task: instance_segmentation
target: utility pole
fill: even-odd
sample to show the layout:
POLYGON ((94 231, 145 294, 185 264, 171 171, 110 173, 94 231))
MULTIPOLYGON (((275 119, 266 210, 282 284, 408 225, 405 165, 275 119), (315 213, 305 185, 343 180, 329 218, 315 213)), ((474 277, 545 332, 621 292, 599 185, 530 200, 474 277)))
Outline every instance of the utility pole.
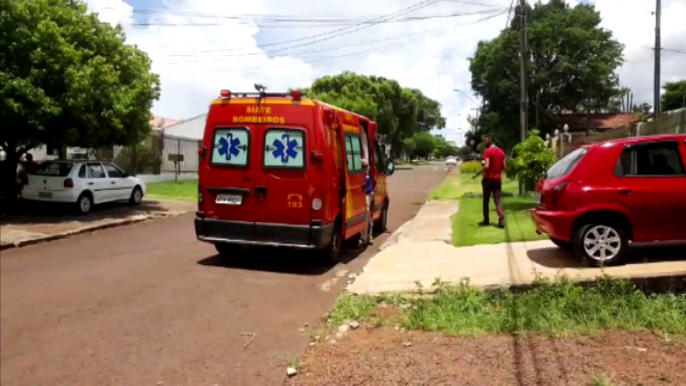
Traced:
POLYGON ((660 61, 661 57, 661 0, 656 0, 656 7, 655 14, 656 20, 655 33, 654 62, 655 60, 654 69, 654 119, 658 119, 660 112, 660 79, 661 65, 660 61))
POLYGON ((526 132, 528 125, 528 106, 527 83, 528 45, 527 31, 526 8, 526 0, 520 0, 519 12, 520 30, 520 139, 522 142, 526 140, 526 132))
MULTIPOLYGON (((526 0, 520 0, 519 10, 520 32, 520 141, 523 142, 526 140, 526 132, 528 125, 528 107, 527 83, 528 46, 526 11, 526 0)), ((519 195, 525 195, 525 185, 520 181, 519 188, 519 195)))

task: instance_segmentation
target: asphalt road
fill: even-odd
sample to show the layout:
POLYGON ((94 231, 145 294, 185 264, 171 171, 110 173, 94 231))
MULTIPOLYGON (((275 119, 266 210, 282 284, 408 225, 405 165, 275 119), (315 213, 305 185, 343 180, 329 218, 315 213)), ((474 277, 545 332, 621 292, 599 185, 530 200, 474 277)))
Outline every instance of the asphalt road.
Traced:
MULTIPOLYGON (((322 267, 306 255, 279 250, 269 251, 270 257, 256 257, 259 251, 227 264, 220 263, 212 246, 196 241, 193 228, 193 214, 173 218, 112 229, 33 246, 3 251, 0 260, 1 361, 0 382, 3 386, 75 385, 277 385, 282 383, 287 365, 300 356, 309 343, 309 333, 298 331, 307 324, 307 330, 315 328, 347 282, 342 271, 359 272, 388 234, 381 235, 372 247, 363 252, 348 250, 345 263, 333 268, 322 267)), ((446 173, 445 167, 423 166, 408 170, 399 170, 388 180, 392 200, 388 226, 391 232, 417 213, 430 189, 441 181, 446 173)))

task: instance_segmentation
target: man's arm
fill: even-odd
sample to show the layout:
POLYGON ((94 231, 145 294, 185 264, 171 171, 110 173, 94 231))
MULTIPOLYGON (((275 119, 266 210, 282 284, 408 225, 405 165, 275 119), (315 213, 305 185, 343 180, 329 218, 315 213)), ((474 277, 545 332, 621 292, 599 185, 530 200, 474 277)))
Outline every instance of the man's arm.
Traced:
POLYGON ((483 174, 490 166, 490 160, 487 153, 484 153, 484 159, 483 157, 484 164, 480 171, 476 173, 473 177, 474 179, 483 174))

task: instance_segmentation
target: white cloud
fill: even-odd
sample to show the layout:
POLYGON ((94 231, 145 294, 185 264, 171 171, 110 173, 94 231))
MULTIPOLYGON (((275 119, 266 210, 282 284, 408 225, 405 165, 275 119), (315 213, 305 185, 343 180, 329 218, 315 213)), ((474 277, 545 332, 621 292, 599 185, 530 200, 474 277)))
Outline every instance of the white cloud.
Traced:
MULTIPOLYGON (((473 15, 436 18, 422 21, 385 23, 336 37, 302 40, 280 45, 266 44, 305 38, 350 26, 350 20, 387 14, 416 4, 420 0, 332 0, 324 2, 304 2, 300 0, 263 0, 219 2, 214 0, 164 0, 156 5, 150 0, 139 10, 120 0, 88 0, 89 8, 99 13, 102 21, 125 24, 129 41, 147 51, 153 60, 153 70, 161 75, 163 97, 154 107, 155 114, 175 118, 187 118, 205 112, 209 102, 223 88, 252 91, 254 83, 262 83, 274 91, 309 85, 317 77, 346 70, 396 79, 404 86, 417 88, 443 104, 448 123, 445 137, 461 142, 462 130, 467 128, 466 118, 474 104, 465 95, 452 91, 457 88, 471 94, 468 57, 472 55, 479 40, 493 38, 505 26, 507 15, 481 21, 486 15, 473 13, 509 8, 510 0, 442 0, 409 14, 413 16, 460 13, 473 15), (295 28, 259 28, 255 22, 234 19, 240 15, 285 15, 289 18, 327 17, 349 25, 308 26, 295 28), (171 12, 145 12, 151 9, 167 9, 171 12), (178 26, 183 23, 212 25, 178 26), (132 26, 133 21, 151 24, 132 26)), ((627 63, 620 72, 623 83, 634 90, 636 102, 651 99, 652 71, 651 50, 654 22, 649 1, 597 0, 597 6, 604 18, 604 26, 611 29, 626 46, 627 63)), ((686 51, 686 0, 663 0, 663 47, 686 51)), ((663 81, 686 77, 686 55, 666 51, 663 55, 663 81)))

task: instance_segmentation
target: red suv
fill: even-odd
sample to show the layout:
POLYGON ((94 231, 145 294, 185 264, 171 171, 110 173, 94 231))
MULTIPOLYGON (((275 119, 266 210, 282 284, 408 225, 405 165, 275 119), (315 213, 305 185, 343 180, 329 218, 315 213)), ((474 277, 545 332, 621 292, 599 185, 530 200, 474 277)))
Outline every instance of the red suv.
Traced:
POLYGON ((573 249, 578 256, 597 266, 618 264, 624 259, 629 242, 686 241, 686 134, 637 137, 610 141, 584 146, 576 149, 561 159, 547 171, 545 178, 538 182, 535 194, 537 205, 531 212, 538 233, 547 234, 555 244, 563 248, 573 249))

